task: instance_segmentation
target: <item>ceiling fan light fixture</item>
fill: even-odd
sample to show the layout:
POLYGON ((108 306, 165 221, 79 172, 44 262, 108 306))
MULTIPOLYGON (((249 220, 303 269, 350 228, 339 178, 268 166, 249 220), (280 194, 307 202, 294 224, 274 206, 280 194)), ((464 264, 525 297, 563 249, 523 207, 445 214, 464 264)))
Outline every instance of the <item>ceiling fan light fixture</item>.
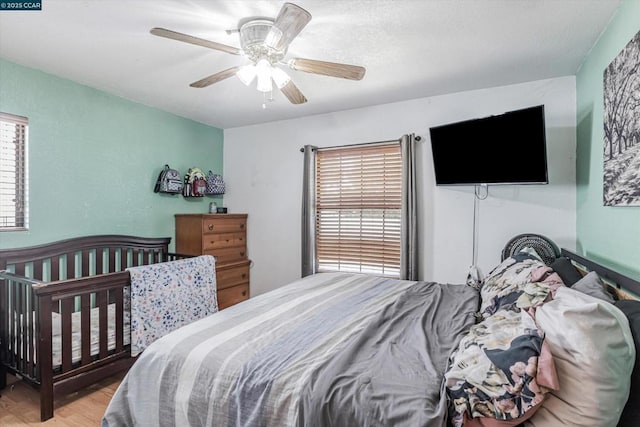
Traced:
POLYGON ((241 48, 244 55, 254 62, 258 61, 262 58, 267 58, 272 64, 283 59, 286 53, 286 46, 277 49, 271 47, 266 42, 267 39, 273 40, 276 44, 280 42, 283 36, 282 31, 273 27, 273 21, 266 19, 256 19, 246 22, 239 28, 241 48))
POLYGON ((278 44, 282 38, 283 34, 281 30, 273 26, 267 35, 264 40, 264 44, 269 47, 273 47, 278 45, 278 44))
POLYGON ((272 67, 268 60, 264 59, 260 59, 255 66, 257 74, 257 90, 263 92, 270 92, 272 89, 272 84, 271 80, 272 72, 271 73, 272 67))
POLYGON ((281 89, 291 80, 289 76, 282 70, 281 69, 276 67, 272 67, 272 77, 274 82, 279 89, 281 89))
POLYGON ((249 86, 256 77, 257 74, 256 65, 252 63, 241 67, 237 72, 236 75, 241 82, 247 86, 249 86))

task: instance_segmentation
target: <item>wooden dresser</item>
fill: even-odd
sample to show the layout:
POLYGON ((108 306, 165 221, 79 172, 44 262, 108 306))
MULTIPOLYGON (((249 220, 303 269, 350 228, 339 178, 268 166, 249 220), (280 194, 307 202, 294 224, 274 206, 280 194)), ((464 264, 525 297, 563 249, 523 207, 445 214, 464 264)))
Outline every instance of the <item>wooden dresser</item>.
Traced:
POLYGON ((192 255, 212 255, 216 257, 216 275, 218 304, 220 310, 245 300, 250 297, 249 273, 250 261, 247 257, 246 238, 246 232, 247 214, 175 214, 176 253, 192 255))

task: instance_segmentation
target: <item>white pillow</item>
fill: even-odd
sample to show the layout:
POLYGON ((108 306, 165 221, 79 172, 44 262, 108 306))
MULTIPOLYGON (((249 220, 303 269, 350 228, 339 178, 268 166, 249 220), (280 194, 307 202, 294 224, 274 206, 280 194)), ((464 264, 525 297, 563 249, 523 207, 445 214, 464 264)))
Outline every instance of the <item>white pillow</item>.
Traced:
POLYGON ((555 299, 540 306, 536 312, 536 321, 546 336, 546 341, 554 358, 560 387, 559 391, 551 391, 542 406, 524 426, 530 427, 581 426, 590 427, 615 427, 629 395, 630 379, 635 359, 635 347, 627 319, 621 311, 611 304, 569 288, 562 287, 557 290, 555 299))
POLYGON ((612 303, 614 303, 614 298, 607 290, 606 285, 602 281, 598 274, 594 271, 591 271, 571 286, 572 289, 605 301, 612 303))

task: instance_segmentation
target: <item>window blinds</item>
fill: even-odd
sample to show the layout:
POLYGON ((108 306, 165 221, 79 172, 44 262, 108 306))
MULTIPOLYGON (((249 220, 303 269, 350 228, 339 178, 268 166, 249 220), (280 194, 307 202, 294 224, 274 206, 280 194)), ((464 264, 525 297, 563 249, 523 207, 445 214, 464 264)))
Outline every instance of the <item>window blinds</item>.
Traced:
POLYGON ((400 256, 402 163, 399 143, 380 145, 366 145, 344 148, 319 150, 317 154, 316 175, 316 248, 319 271, 346 271, 399 276, 400 256))
POLYGON ((27 118, 8 114, 0 113, 0 230, 5 229, 25 228, 27 224, 26 207, 26 148, 28 124, 27 118))

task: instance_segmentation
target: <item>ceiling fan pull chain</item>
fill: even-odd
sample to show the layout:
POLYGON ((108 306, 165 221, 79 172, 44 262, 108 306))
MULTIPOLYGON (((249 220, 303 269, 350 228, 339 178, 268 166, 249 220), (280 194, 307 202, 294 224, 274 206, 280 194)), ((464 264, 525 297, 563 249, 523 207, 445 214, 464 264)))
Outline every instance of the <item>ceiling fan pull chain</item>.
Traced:
POLYGON ((272 89, 268 92, 262 92, 263 94, 263 101, 262 108, 265 109, 266 109, 266 103, 268 102, 272 102, 274 101, 273 94, 273 89, 272 89), (269 97, 267 99, 267 93, 269 93, 269 97))

